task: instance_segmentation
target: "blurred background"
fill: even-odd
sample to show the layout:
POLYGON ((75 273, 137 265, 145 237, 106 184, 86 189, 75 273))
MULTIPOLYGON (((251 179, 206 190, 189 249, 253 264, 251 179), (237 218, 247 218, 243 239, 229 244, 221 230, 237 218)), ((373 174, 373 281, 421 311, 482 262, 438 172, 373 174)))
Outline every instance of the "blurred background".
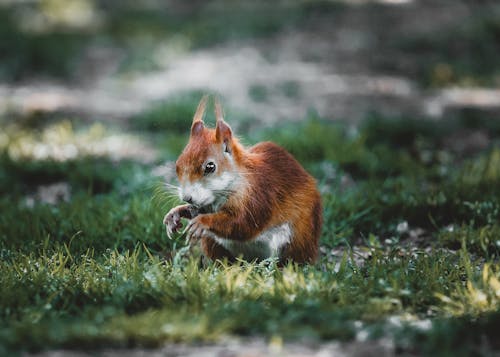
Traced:
POLYGON ((322 117, 357 122, 371 113, 394 116, 406 115, 439 118, 452 114, 497 116, 500 108, 499 75, 500 35, 500 5, 495 1, 360 0, 242 1, 199 1, 37 0, 2 0, 0 4, 0 115, 26 119, 54 113, 71 114, 83 119, 122 122, 148 108, 152 102, 195 90, 220 93, 227 105, 265 123, 303 118, 311 108, 322 117))

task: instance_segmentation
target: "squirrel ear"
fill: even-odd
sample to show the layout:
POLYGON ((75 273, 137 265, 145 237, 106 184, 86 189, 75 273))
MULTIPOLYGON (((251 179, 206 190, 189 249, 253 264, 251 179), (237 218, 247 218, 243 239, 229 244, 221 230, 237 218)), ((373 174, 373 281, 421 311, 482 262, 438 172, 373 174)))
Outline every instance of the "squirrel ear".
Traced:
POLYGON ((230 147, 232 136, 232 131, 229 125, 224 121, 222 108, 218 99, 219 98, 215 98, 215 105, 216 127, 216 140, 223 143, 225 152, 231 153, 231 147, 230 147))
POLYGON ((196 136, 200 134, 203 131, 204 127, 204 123, 201 121, 195 121, 197 122, 193 122, 191 129, 191 136, 196 136))
POLYGON ((202 132, 202 131, 204 127, 203 121, 203 117, 205 112, 208 96, 204 95, 200 101, 198 105, 197 109, 194 115, 191 130, 191 135, 197 135, 202 132))
POLYGON ((217 121, 216 128, 216 138, 217 142, 225 144, 224 145, 224 151, 230 153, 231 153, 231 147, 232 131, 230 127, 225 121, 221 120, 217 121))

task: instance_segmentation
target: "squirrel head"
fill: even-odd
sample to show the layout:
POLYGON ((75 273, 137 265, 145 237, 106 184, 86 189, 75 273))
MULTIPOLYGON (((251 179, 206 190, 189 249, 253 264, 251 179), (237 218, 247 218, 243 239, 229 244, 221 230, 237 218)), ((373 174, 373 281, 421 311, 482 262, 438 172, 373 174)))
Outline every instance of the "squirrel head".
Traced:
POLYGON ((215 99, 216 128, 207 128, 203 121, 203 117, 209 97, 205 96, 201 99, 193 119, 189 141, 176 162, 176 172, 180 184, 179 195, 182 200, 207 211, 215 211, 224 204, 242 181, 242 177, 238 167, 238 163, 241 157, 243 149, 233 134, 229 125, 224 121, 222 108, 219 101, 215 99))

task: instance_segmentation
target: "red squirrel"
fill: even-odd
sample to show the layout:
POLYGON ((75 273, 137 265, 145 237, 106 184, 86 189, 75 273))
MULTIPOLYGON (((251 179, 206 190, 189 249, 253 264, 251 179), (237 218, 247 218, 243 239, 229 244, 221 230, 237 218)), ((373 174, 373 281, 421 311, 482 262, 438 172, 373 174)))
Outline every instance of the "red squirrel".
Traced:
POLYGON ((219 100, 215 100, 216 129, 204 127, 203 117, 207 102, 207 95, 200 102, 193 118, 189 141, 176 162, 176 172, 180 185, 178 189, 180 198, 187 203, 173 208, 166 214, 164 221, 168 236, 182 228, 181 217, 191 220, 186 228, 188 240, 200 240, 203 254, 213 260, 228 258, 229 262, 239 257, 249 261, 276 258, 283 263, 289 260, 300 263, 313 263, 318 257, 318 244, 322 223, 322 204, 315 180, 286 150, 271 142, 263 142, 248 148, 244 147, 233 134, 231 127, 223 120, 223 113, 219 100))

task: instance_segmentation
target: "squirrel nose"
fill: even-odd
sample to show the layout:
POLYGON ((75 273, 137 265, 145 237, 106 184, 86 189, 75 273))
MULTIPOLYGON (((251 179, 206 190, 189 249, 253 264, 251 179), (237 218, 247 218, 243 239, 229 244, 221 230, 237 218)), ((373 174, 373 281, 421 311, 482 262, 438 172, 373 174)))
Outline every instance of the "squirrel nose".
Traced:
POLYGON ((188 195, 184 195, 186 196, 183 196, 183 200, 188 203, 191 204, 193 203, 192 197, 188 195))

